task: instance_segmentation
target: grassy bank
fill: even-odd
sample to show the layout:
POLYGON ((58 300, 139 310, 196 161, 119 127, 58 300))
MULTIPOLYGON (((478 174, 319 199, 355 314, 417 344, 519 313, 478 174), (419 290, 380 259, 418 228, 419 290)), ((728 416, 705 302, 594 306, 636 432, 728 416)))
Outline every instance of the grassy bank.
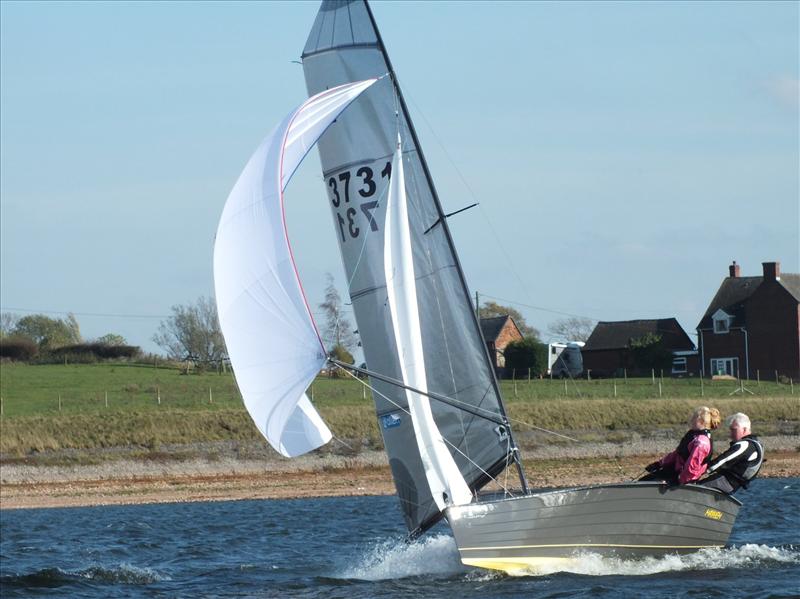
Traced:
MULTIPOLYGON (((120 364, 34 366, 2 364, 0 368, 0 393, 3 399, 0 452, 19 455, 37 451, 137 446, 153 451, 162 445, 225 440, 248 441, 260 438, 244 409, 232 376, 228 373, 182 374, 180 370, 120 364)), ((800 425, 800 395, 792 395, 790 386, 764 382, 745 385, 755 394, 729 395, 736 387, 735 381, 707 382, 701 387, 699 381, 663 379, 659 396, 658 379, 630 379, 626 381, 550 381, 505 381, 502 386, 508 412, 519 438, 526 439, 527 423, 558 431, 602 431, 623 442, 625 431, 645 432, 663 428, 682 429, 690 409, 700 404, 713 404, 726 414, 744 410, 764 430, 798 433, 800 425)), ((359 381, 348 379, 317 379, 312 388, 315 403, 336 436, 376 447, 381 446, 370 395, 359 381)))

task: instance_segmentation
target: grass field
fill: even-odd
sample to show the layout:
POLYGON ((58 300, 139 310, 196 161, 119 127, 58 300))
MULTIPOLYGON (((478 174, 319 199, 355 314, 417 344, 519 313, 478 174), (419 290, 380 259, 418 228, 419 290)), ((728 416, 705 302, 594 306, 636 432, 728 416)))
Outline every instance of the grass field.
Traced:
MULTIPOLYGON (((0 452, 18 454, 64 448, 84 449, 132 445, 150 449, 166 444, 224 440, 255 440, 259 436, 244 409, 231 373, 185 374, 174 368, 121 364, 69 365, 26 365, 5 363, 0 365, 0 394, 2 401, 0 452)), ((659 388, 659 379, 632 379, 566 382, 545 380, 503 381, 502 390, 514 430, 525 431, 524 422, 555 430, 648 430, 659 427, 682 427, 692 407, 710 403, 726 414, 744 410, 755 422, 797 430, 800 419, 800 389, 772 382, 744 383, 751 393, 734 393, 739 383, 732 381, 701 382, 690 379, 664 379, 659 388)), ((381 445, 369 391, 358 381, 348 377, 340 379, 317 378, 312 387, 313 401, 336 436, 381 445)))

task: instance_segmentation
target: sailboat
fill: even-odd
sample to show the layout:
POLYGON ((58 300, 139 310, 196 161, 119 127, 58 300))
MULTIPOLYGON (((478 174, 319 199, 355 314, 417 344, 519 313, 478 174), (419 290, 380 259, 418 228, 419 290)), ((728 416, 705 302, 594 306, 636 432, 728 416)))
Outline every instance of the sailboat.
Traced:
POLYGON ((304 391, 324 366, 350 369, 367 375, 401 509, 411 539, 417 537, 444 518, 451 527, 463 564, 512 572, 577 558, 585 551, 626 557, 688 552, 726 544, 741 503, 718 491, 692 485, 670 488, 658 483, 611 484, 538 492, 529 490, 518 449, 444 212, 405 101, 369 5, 365 0, 323 0, 301 56, 309 99, 289 114, 258 147, 229 195, 218 226, 214 252, 215 288, 220 322, 243 401, 257 427, 277 452, 291 458, 329 443, 333 436, 304 391), (294 259, 284 212, 284 190, 296 168, 315 144, 318 148, 326 190, 367 368, 359 369, 329 357, 315 324, 294 259), (498 491, 481 492, 491 482, 498 491))

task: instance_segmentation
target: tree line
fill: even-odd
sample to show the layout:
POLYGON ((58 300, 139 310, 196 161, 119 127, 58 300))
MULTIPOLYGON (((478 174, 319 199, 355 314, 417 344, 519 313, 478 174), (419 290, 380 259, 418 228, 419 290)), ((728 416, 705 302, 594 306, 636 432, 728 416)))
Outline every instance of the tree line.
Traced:
MULTIPOLYGON (((142 356, 141 347, 129 345, 120 334, 108 333, 96 339, 83 340, 77 318, 72 313, 61 319, 38 313, 21 317, 10 313, 2 313, 0 317, 0 357, 24 361, 38 360, 42 361, 70 359, 81 362, 80 356, 89 359, 135 358, 142 356)), ((215 299, 201 296, 195 303, 172 306, 170 315, 161 321, 152 339, 169 360, 194 363, 201 366, 218 365, 227 359, 227 351, 218 320, 215 299)), ((329 355, 341 361, 352 364, 360 342, 357 331, 348 317, 332 276, 328 273, 324 299, 317 307, 322 315, 320 333, 329 355)), ((524 338, 509 345, 505 351, 506 364, 509 368, 543 370, 547 362, 547 345, 541 342, 539 331, 527 323, 523 315, 514 308, 487 300, 479 308, 480 319, 510 315, 524 338)), ((592 320, 575 318, 556 321, 547 329, 550 334, 565 340, 585 340, 591 331, 592 320)))

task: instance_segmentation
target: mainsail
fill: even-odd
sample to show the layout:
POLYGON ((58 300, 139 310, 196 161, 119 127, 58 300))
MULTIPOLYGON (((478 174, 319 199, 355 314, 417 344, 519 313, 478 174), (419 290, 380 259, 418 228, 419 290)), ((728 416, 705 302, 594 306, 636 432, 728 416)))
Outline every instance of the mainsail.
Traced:
MULTIPOLYGON (((508 428, 497 423, 504 421, 503 409, 493 372, 446 223, 396 81, 367 4, 363 0, 323 1, 303 52, 303 63, 309 95, 350 82, 391 73, 369 89, 338 119, 318 145, 325 180, 353 306, 368 369, 412 386, 408 366, 398 348, 403 346, 392 315, 391 285, 384 265, 389 182, 396 176, 392 164, 398 134, 403 141, 403 188, 407 204, 407 218, 420 334, 416 356, 422 355, 425 387, 419 390, 453 399, 451 403, 433 402, 429 406, 434 422, 469 490, 477 490, 508 465, 516 452, 508 428), (462 410, 452 404, 468 406, 472 412, 462 410), (491 415, 487 420, 475 414, 491 415)), ((378 419, 407 526, 411 532, 420 532, 441 518, 440 489, 432 490, 411 417, 407 390, 373 377, 371 381, 378 419)))
POLYGON ((298 278, 287 235, 283 204, 283 191, 305 155, 341 112, 358 96, 376 82, 376 77, 363 81, 345 84, 315 95, 286 117, 260 145, 247 164, 227 199, 218 227, 214 249, 214 280, 219 320, 238 385, 246 407, 259 430, 276 450, 288 457, 300 455, 327 443, 332 435, 304 392, 325 363, 327 356, 314 324, 298 278))

